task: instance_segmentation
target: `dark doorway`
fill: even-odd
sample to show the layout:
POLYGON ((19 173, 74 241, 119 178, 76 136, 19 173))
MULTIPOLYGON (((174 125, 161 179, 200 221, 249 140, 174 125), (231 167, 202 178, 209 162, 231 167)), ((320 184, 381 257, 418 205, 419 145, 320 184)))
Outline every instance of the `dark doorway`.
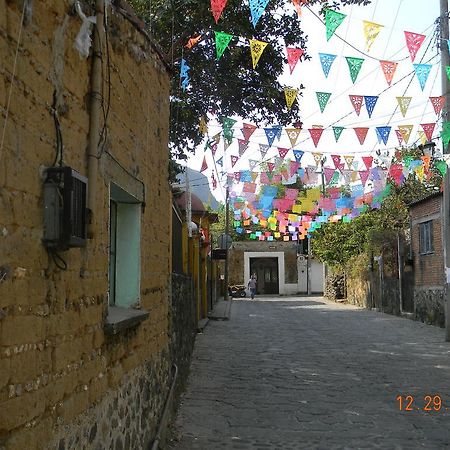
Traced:
POLYGON ((256 273, 257 277, 257 294, 278 294, 279 292, 278 258, 274 257, 263 257, 259 258, 250 258, 250 275, 256 273))

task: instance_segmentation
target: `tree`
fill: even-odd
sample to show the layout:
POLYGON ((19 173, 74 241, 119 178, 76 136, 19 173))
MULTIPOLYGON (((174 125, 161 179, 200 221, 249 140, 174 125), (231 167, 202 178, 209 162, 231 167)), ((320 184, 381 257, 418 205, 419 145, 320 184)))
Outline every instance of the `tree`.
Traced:
MULTIPOLYGON (((289 111, 285 103, 284 88, 277 79, 283 72, 285 62, 285 46, 299 47, 305 50, 304 58, 310 59, 307 53, 307 38, 301 30, 298 17, 289 0, 270 0, 255 29, 250 21, 248 4, 238 0, 228 0, 217 26, 211 13, 209 1, 179 0, 129 0, 138 14, 147 23, 149 30, 174 66, 171 90, 171 117, 170 138, 173 155, 181 158, 200 143, 202 138, 199 128, 199 119, 211 112, 218 117, 240 116, 256 123, 277 123, 284 126, 300 121, 297 101, 289 111), (269 43, 264 52, 255 70, 253 70, 247 38, 252 38, 269 43), (221 31, 235 36, 220 60, 216 60, 214 31, 221 31), (179 71, 182 57, 190 67, 189 75, 190 79, 189 86, 185 91, 181 90, 179 71), (200 36, 200 42, 189 50, 185 46, 189 39, 200 36)), ((321 2, 322 6, 337 9, 339 5, 360 4, 367 5, 371 0, 340 0, 340 2, 321 2)), ((310 0, 308 4, 317 4, 319 0, 310 0)), ((294 87, 302 89, 302 85, 294 87)))

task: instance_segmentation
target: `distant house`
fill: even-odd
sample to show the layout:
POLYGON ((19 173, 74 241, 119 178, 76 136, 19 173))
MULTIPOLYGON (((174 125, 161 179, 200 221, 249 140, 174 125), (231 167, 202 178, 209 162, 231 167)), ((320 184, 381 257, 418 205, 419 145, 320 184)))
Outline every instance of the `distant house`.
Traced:
POLYGON ((257 294, 276 295, 290 295, 299 293, 306 294, 308 290, 308 283, 310 283, 309 289, 311 293, 323 293, 324 285, 324 276, 323 264, 315 260, 311 260, 311 267, 307 263, 307 255, 302 254, 301 246, 294 242, 277 242, 246 241, 233 243, 230 250, 230 267, 229 284, 246 284, 253 273, 257 275, 257 294), (308 278, 308 269, 311 273, 308 278))
POLYGON ((444 262, 442 225, 443 209, 443 194, 438 192, 409 205, 411 225, 411 247, 414 271, 414 315, 417 320, 441 326, 445 326, 444 291, 445 280, 444 273, 444 262))

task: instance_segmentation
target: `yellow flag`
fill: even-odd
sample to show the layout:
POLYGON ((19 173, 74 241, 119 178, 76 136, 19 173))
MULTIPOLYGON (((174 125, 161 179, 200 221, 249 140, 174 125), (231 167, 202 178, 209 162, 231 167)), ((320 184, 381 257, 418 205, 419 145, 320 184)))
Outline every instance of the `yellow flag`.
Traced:
POLYGON ((411 101, 412 99, 412 97, 406 97, 402 96, 404 97, 396 97, 400 110, 403 116, 404 117, 405 117, 411 101))
POLYGON ((286 102, 288 109, 292 109, 291 108, 293 104, 296 99, 298 92, 298 90, 293 88, 285 88, 284 90, 286 101, 286 102))
POLYGON ((413 127, 413 125, 399 125, 399 127, 398 128, 406 144, 407 143, 408 143, 413 127))
POLYGON ((199 128, 200 133, 203 135, 207 134, 208 129, 207 126, 206 120, 204 116, 203 115, 200 119, 199 128))
POLYGON ((350 170, 350 168, 353 162, 354 158, 355 157, 351 155, 347 155, 343 157, 345 158, 344 159, 347 164, 350 170))
POLYGON ((251 39, 248 41, 250 42, 250 46, 253 65, 254 70, 264 50, 268 44, 268 43, 262 41, 251 39))
POLYGON ((289 138, 291 145, 291 147, 294 147, 297 141, 299 135, 301 131, 301 128, 286 128, 285 130, 289 138))
MULTIPOLYGON (((323 154, 318 152, 313 152, 313 157, 316 164, 316 167, 320 164, 323 154)), ((308 191, 308 192, 309 193, 311 190, 308 191)))
POLYGON ((253 172, 252 170, 251 175, 252 180, 254 183, 257 178, 259 174, 258 172, 253 172))
POLYGON ((421 166, 417 166, 415 169, 415 171, 420 181, 423 181, 424 175, 424 168, 421 164, 421 166))
POLYGON ((307 191, 307 198, 308 198, 314 201, 318 201, 320 199, 321 193, 321 189, 319 188, 312 188, 307 191))
POLYGON ((366 41, 366 47, 368 51, 369 51, 373 43, 381 30, 384 26, 379 24, 367 21, 363 21, 363 28, 364 34, 366 41))
POLYGON ((427 139, 424 131, 420 130, 418 132, 418 136, 420 140, 422 145, 425 145, 427 141, 427 139))

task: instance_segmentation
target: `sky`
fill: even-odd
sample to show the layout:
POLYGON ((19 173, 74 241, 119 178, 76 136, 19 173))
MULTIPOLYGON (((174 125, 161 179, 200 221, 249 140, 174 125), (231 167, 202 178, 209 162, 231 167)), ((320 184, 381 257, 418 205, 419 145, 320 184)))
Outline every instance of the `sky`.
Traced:
MULTIPOLYGON (((373 0, 371 5, 343 7, 339 10, 347 16, 328 42, 325 26, 317 16, 319 7, 303 8, 300 26, 308 37, 308 54, 312 57, 310 61, 300 61, 291 75, 287 64, 285 72, 280 80, 283 85, 293 87, 304 84, 303 96, 297 98, 303 125, 303 129, 294 148, 305 152, 302 161, 302 166, 314 164, 312 152, 319 152, 325 155, 354 155, 357 161, 360 156, 375 155, 376 150, 393 152, 399 141, 394 130, 400 125, 414 125, 408 145, 418 141, 418 130, 422 130, 419 124, 436 122, 437 117, 429 100, 429 96, 440 96, 442 92, 441 84, 440 61, 434 40, 435 21, 439 14, 439 0, 373 0), (422 92, 406 43, 404 31, 422 34, 426 37, 413 62, 432 64, 432 68, 422 92), (348 95, 380 96, 370 119, 364 104, 358 117, 348 95), (363 30, 363 20, 383 25, 371 48, 367 50, 363 30), (390 88, 380 66, 380 60, 397 61, 398 65, 390 88), (355 83, 351 79, 345 57, 365 58, 355 83), (337 55, 327 78, 323 72, 318 53, 325 53, 337 55), (392 126, 387 144, 379 143, 375 130, 379 126, 392 126), (324 131, 316 148, 307 129, 322 125, 324 131), (332 93, 323 113, 321 113, 315 92, 332 93), (412 97, 406 116, 401 114, 396 97, 412 97), (353 127, 370 127, 363 145, 358 141, 353 127), (337 143, 331 124, 345 128, 337 143)), ((224 172, 232 172, 249 169, 249 159, 262 160, 258 144, 268 144, 264 129, 257 129, 250 139, 249 147, 235 165, 231 168, 230 155, 238 155, 238 145, 236 139, 224 154, 222 141, 214 159, 224 156, 224 172)), ((210 150, 206 154, 202 145, 189 159, 188 166, 199 171, 205 155, 208 167, 203 173, 211 180, 212 173, 218 178, 215 165, 210 150)), ((279 155, 277 147, 292 148, 287 135, 283 132, 282 138, 274 143, 266 156, 266 160, 279 155)), ((219 186, 212 193, 220 201, 224 201, 224 189, 219 186)), ((211 123, 208 136, 212 136, 221 130, 217 123, 211 123)), ((242 138, 241 131, 242 121, 234 126, 236 138, 242 138)), ((332 159, 328 156, 325 166, 333 167, 332 159)), ((436 125, 434 136, 439 136, 440 125, 436 125)), ((295 160, 290 151, 286 157, 295 160)))

